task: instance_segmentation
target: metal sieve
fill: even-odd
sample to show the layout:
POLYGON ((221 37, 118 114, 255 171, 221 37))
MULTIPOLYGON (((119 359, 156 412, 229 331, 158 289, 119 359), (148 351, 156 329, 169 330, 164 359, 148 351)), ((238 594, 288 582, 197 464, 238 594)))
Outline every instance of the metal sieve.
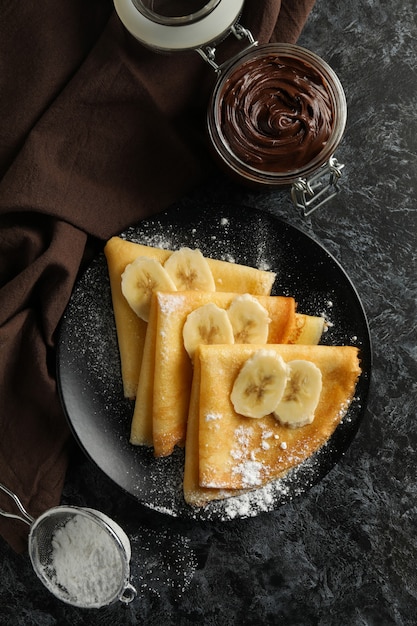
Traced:
POLYGON ((89 508, 70 506, 60 506, 49 509, 35 520, 25 509, 18 497, 0 482, 0 489, 5 492, 15 503, 21 514, 12 513, 0 509, 0 515, 21 521, 30 526, 28 541, 28 551, 34 571, 47 589, 59 599, 69 604, 82 608, 99 608, 119 600, 125 604, 130 603, 136 596, 136 589, 129 583, 131 549, 129 539, 121 527, 103 513, 89 508))

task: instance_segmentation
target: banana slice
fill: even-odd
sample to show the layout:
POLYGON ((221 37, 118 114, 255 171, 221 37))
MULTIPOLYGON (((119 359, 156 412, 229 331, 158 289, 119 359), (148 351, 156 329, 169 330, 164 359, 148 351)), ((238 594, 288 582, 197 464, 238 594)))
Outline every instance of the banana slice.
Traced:
POLYGON ((212 292, 216 290, 215 283, 211 270, 207 261, 199 249, 191 249, 186 246, 172 253, 165 263, 164 267, 174 282, 178 290, 195 290, 212 292))
POLYGON ((149 313, 152 293, 155 291, 176 291, 176 286, 169 275, 160 262, 153 258, 141 256, 136 258, 133 262, 127 265, 121 277, 121 289, 123 294, 130 306, 140 318, 147 322, 149 317, 149 313))
POLYGON ((244 294, 234 298, 227 311, 230 320, 233 328, 235 343, 248 344, 266 344, 268 336, 270 319, 267 310, 254 297, 249 294, 244 294))
POLYGON ((244 416, 255 418, 260 418, 272 413, 283 395, 288 376, 288 368, 282 357, 272 350, 261 348, 254 353, 244 364, 235 380, 230 397, 236 412, 244 416))
POLYGON ((194 310, 188 315, 183 328, 183 339, 185 348, 192 360, 197 346, 201 344, 234 344, 234 339, 232 325, 225 310, 212 303, 209 303, 194 310))
POLYGON ((311 361, 303 360, 294 360, 287 363, 290 375, 283 395, 280 401, 276 406, 273 412, 275 418, 283 424, 287 425, 293 428, 300 427, 310 423, 314 420, 314 413, 320 398, 322 386, 322 377, 320 369, 311 361))

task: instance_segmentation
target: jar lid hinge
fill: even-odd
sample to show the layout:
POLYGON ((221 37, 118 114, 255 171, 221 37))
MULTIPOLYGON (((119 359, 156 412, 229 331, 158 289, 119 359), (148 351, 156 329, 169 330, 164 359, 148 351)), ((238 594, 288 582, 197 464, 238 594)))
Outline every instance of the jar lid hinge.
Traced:
POLYGON ((294 205, 298 208, 302 210, 305 217, 322 206, 337 195, 340 189, 339 182, 344 164, 340 164, 333 155, 327 163, 320 168, 314 175, 308 178, 300 178, 295 181, 291 188, 291 197, 294 205))
MULTIPOLYGON (((223 66, 223 64, 219 65, 216 61, 216 47, 212 45, 206 45, 208 46, 203 46, 196 49, 206 62, 213 67, 216 73, 220 73, 223 66)), ((247 39, 249 43, 247 49, 257 45, 257 42, 250 31, 237 22, 230 27, 230 32, 240 41, 247 39)), ((234 59, 228 59, 227 63, 231 63, 229 62, 234 59)))

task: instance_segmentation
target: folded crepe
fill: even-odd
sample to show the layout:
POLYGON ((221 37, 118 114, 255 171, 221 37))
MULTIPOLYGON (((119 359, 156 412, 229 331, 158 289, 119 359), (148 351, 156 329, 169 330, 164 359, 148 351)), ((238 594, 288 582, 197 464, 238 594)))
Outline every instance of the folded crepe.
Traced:
MULTIPOLYGON (((211 302, 223 309, 227 309, 238 294, 232 293, 185 291, 154 294, 145 342, 134 413, 133 415, 130 442, 137 445, 153 445, 155 456, 166 456, 172 453, 176 445, 184 446, 192 378, 192 363, 184 345, 183 336, 183 327, 188 315, 199 307, 211 302)), ((267 310, 270 319, 268 341, 272 343, 286 343, 293 334, 296 326, 295 302, 293 298, 280 296, 255 296, 257 301, 267 310)))
POLYGON ((308 458, 327 442, 346 413, 354 397, 356 383, 361 371, 357 348, 349 346, 325 346, 269 345, 267 349, 276 351, 286 362, 297 359, 312 361, 322 372, 322 390, 313 422, 294 429, 283 425, 270 414, 262 418, 255 419, 239 415, 234 409, 230 396, 236 376, 247 359, 257 350, 266 346, 230 345, 199 346, 194 361, 194 370, 185 450, 184 497, 187 503, 194 506, 203 506, 211 501, 239 494, 243 491, 261 487, 272 481, 281 477, 308 458))
MULTIPOLYGON (((163 264, 172 253, 172 251, 140 244, 125 240, 119 237, 112 237, 107 243, 104 249, 108 267, 115 320, 121 364, 122 377, 125 397, 132 399, 136 397, 138 383, 146 334, 147 323, 136 315, 123 295, 121 288, 121 276, 128 264, 133 262, 139 256, 154 258, 163 264)), ((207 259, 209 266, 214 278, 217 291, 260 294, 266 295, 270 294, 275 277, 273 272, 242 265, 214 259, 207 259)))

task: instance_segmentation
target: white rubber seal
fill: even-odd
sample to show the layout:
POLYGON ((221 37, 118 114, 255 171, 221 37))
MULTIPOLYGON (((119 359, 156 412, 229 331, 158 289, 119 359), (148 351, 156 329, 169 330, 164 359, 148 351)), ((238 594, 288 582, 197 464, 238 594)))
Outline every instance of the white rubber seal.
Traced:
POLYGON ((189 24, 169 26, 152 21, 141 13, 131 0, 114 0, 114 5, 119 18, 127 30, 139 41, 149 47, 165 51, 177 51, 197 48, 215 41, 229 30, 236 21, 243 7, 244 0, 223 0, 205 17, 199 21, 189 24))

